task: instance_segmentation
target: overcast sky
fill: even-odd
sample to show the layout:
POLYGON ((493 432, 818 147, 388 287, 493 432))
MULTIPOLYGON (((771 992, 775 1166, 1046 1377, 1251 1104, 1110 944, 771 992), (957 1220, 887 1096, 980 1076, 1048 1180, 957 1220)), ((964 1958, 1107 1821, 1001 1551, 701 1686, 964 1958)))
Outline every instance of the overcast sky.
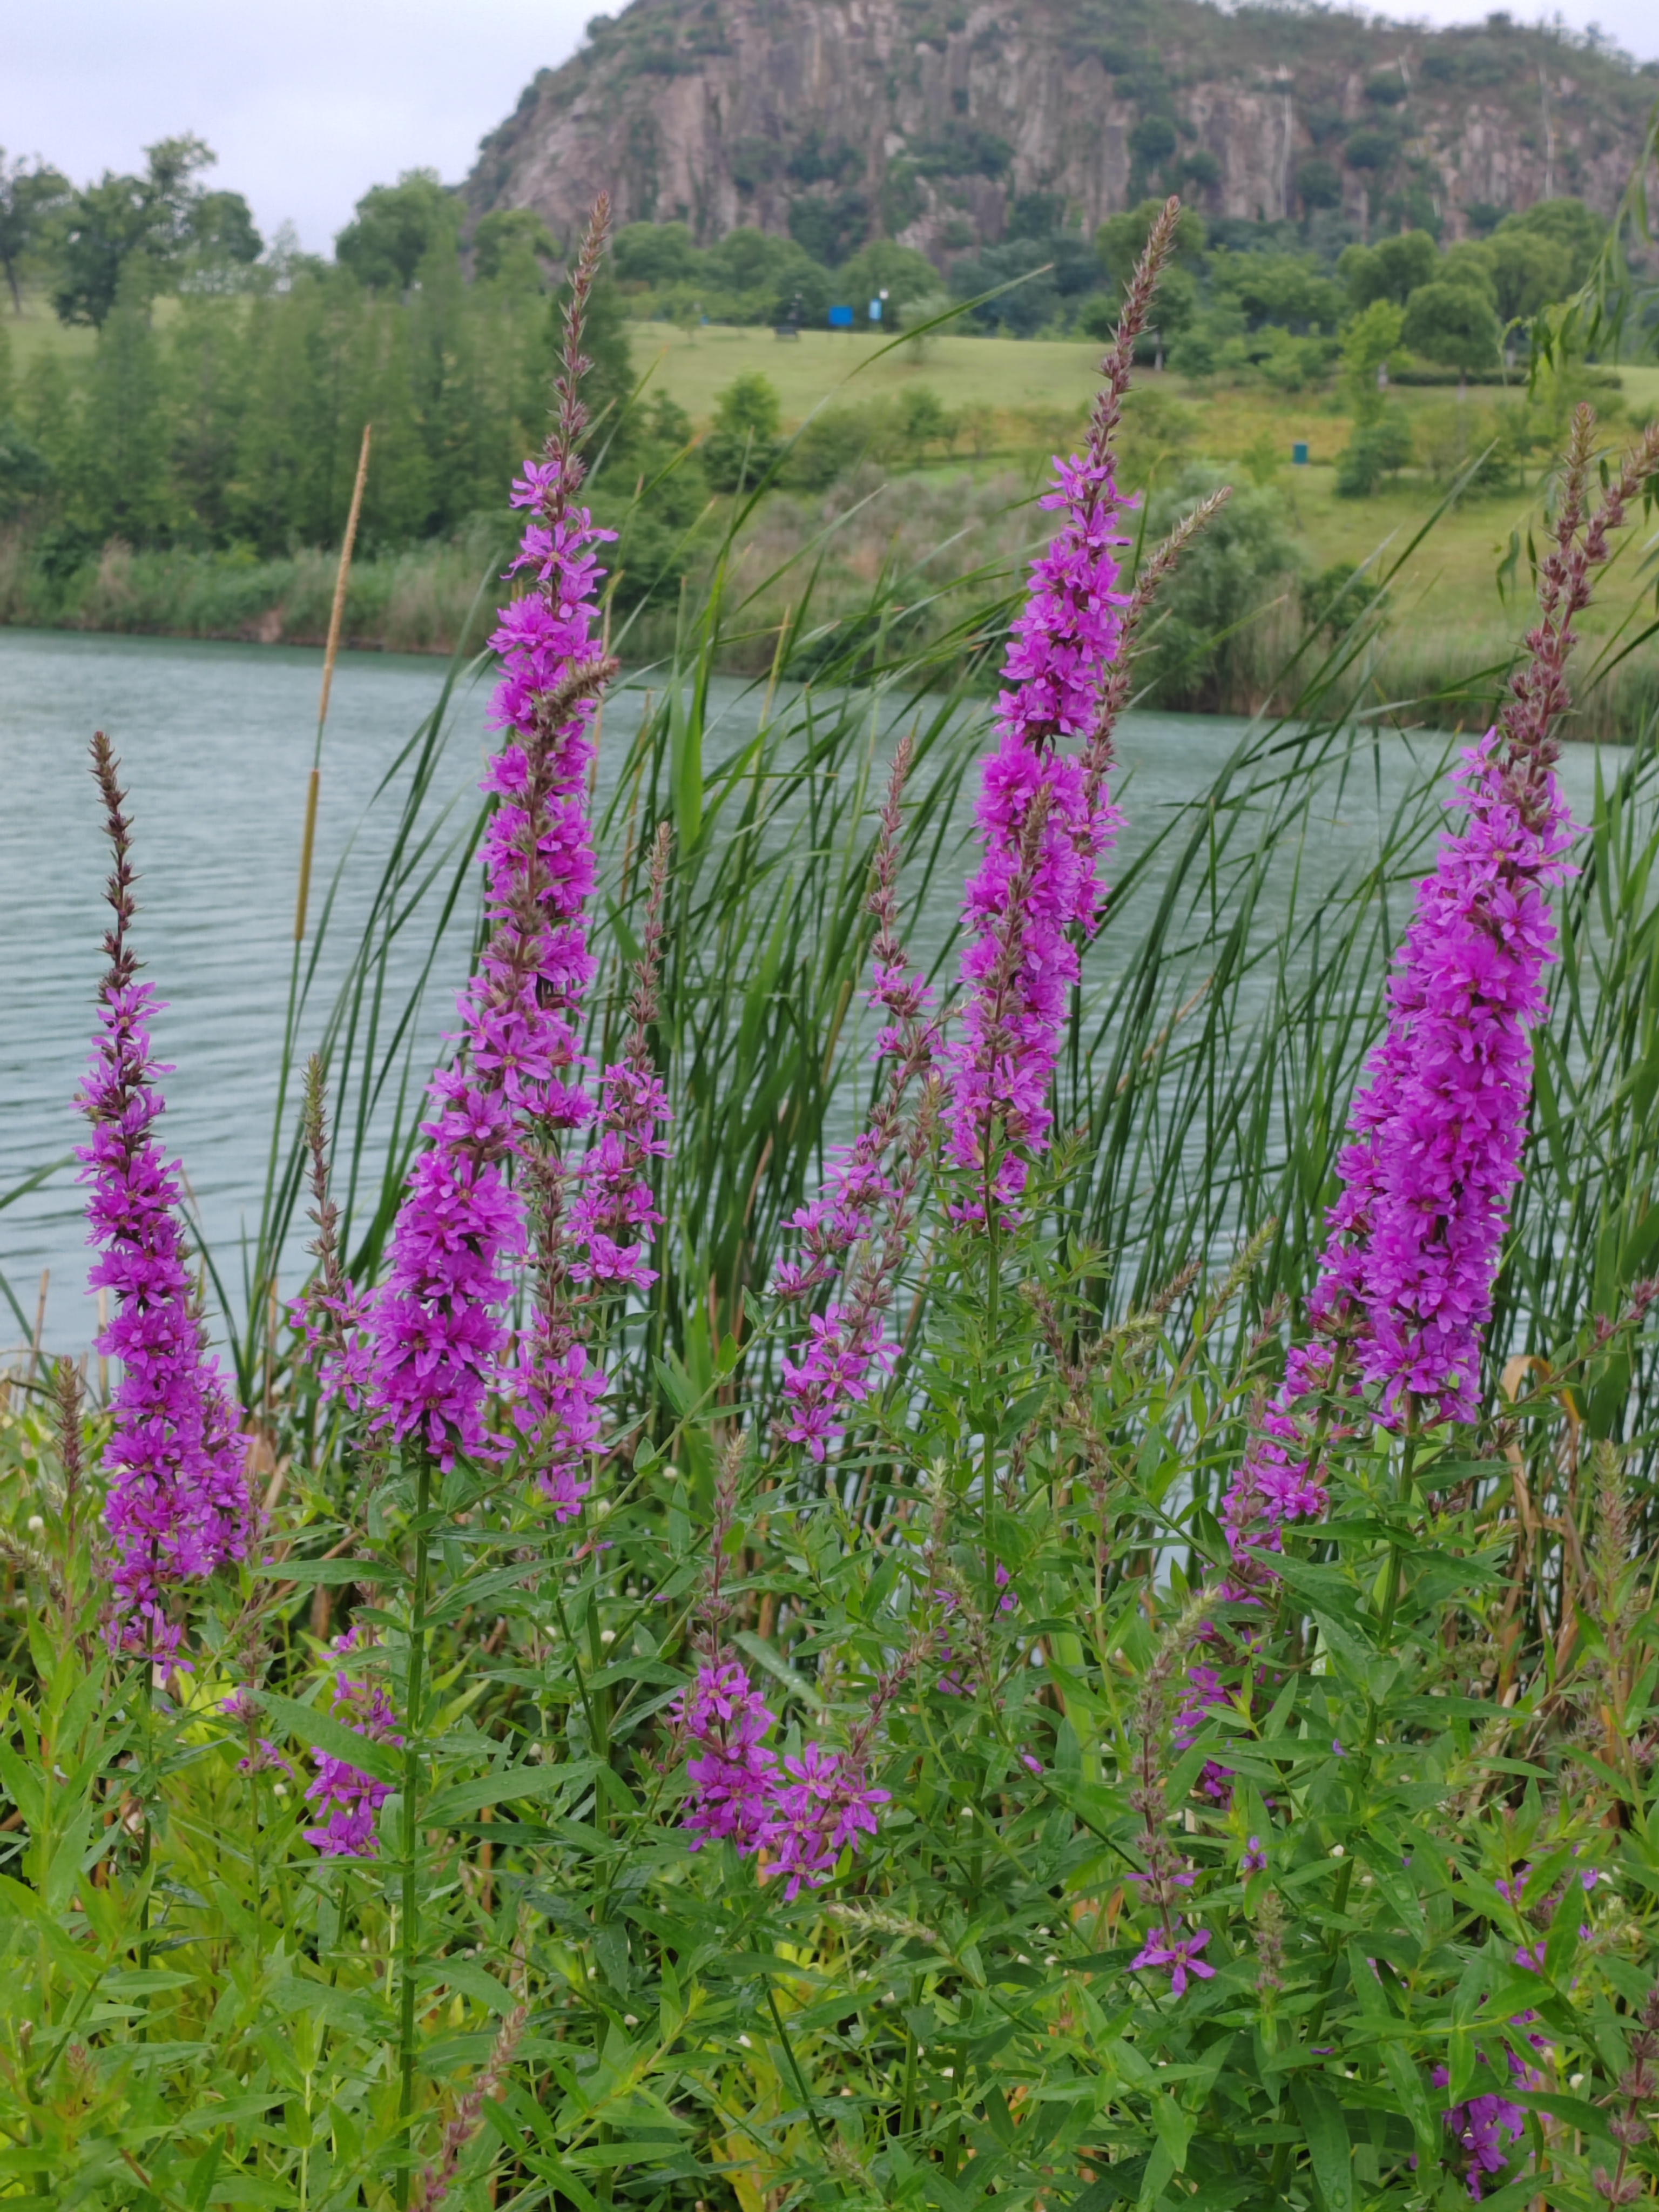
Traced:
MULTIPOLYGON (((11 155, 40 154, 80 183, 104 170, 139 167, 143 144, 191 130, 205 137, 221 157, 213 183, 244 193, 267 237, 289 219, 307 248, 325 252, 364 190, 415 166, 435 167, 450 183, 466 174, 479 140, 508 112, 535 70, 568 58, 601 0, 0 0, 0 143, 11 155)), ((1651 0, 1575 0, 1562 11, 1579 28, 1593 21, 1639 58, 1659 58, 1659 7, 1651 0)), ((1487 0, 1420 0, 1399 12, 1441 22, 1480 21, 1487 0)), ((1510 12, 1530 21, 1539 11, 1516 0, 1510 12)))

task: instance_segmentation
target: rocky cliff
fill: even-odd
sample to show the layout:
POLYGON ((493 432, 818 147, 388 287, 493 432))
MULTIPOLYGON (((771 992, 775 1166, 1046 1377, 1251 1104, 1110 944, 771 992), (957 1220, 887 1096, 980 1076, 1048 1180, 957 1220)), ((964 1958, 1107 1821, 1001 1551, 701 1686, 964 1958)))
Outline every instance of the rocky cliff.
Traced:
POLYGON ((1324 11, 1256 7, 1224 13, 1198 0, 1032 0, 1018 9, 937 0, 637 0, 617 17, 595 17, 578 55, 528 85, 514 114, 484 141, 466 192, 473 210, 529 206, 568 238, 601 186, 611 191, 618 222, 684 219, 704 244, 741 224, 793 234, 829 261, 878 233, 944 258, 1022 226, 1096 222, 1151 191, 1173 186, 1213 216, 1273 220, 1322 210, 1355 224, 1437 223, 1449 240, 1548 195, 1571 191, 1609 212, 1625 182, 1659 85, 1659 71, 1598 45, 1490 17, 1480 29, 1436 33, 1324 11))

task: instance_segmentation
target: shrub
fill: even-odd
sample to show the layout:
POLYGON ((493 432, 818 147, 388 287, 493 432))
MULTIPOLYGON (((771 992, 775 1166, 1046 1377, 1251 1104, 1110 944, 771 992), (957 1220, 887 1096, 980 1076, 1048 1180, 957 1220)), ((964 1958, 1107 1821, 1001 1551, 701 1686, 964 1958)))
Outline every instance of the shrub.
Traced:
POLYGON ((1350 498, 1371 495, 1386 477, 1395 476, 1413 459, 1412 428, 1397 407, 1389 407, 1371 420, 1358 422, 1338 460, 1334 486, 1339 495, 1350 498))
POLYGON ((1472 284, 1439 279, 1418 288, 1408 299, 1401 337, 1406 346, 1433 361, 1457 368, 1462 374, 1495 367, 1500 356, 1501 331, 1489 296, 1472 284))
MULTIPOLYGON (((1250 634, 1297 573, 1297 556, 1288 536, 1283 501, 1270 489, 1234 488, 1229 501, 1192 549, 1161 600, 1160 617, 1150 644, 1152 696, 1160 704, 1200 708, 1247 686, 1253 674, 1261 672, 1259 635, 1250 634)), ((1182 512, 1224 481, 1212 469, 1190 463, 1147 502, 1147 533, 1153 543, 1166 532, 1182 512)))
POLYGON ((776 389, 763 374, 747 371, 717 396, 715 423, 700 449, 702 466, 711 489, 718 492, 734 492, 757 483, 770 470, 781 447, 781 406, 776 389))

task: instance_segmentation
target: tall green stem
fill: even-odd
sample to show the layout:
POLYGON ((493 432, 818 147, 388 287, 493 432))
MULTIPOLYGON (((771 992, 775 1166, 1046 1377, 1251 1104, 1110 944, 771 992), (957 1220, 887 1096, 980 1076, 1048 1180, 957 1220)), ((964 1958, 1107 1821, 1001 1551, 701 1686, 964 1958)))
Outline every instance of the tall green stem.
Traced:
MULTIPOLYGON (((1379 1644, 1385 1652, 1389 1645, 1395 1616, 1401 1590, 1403 1553, 1398 1536, 1390 1545, 1383 1607, 1379 1627, 1379 1644)), ((1409 1504, 1411 1485, 1417 1445, 1416 1415, 1414 1406, 1408 1416, 1398 1480, 1397 1507, 1402 1513, 1409 1504)))
MULTIPOLYGON (((429 1454, 421 1448, 416 1485, 416 1537, 405 1696, 402 1832, 403 1873, 400 1936, 399 2114, 408 2150, 412 2113, 416 2049, 416 1985, 420 1937, 417 1873, 417 1797, 421 1776, 421 1735, 426 1649, 428 1562, 428 1516, 429 1512, 432 1464, 429 1454)), ((398 2176, 397 2201, 400 2209, 408 2205, 412 2169, 407 2160, 398 2176)))

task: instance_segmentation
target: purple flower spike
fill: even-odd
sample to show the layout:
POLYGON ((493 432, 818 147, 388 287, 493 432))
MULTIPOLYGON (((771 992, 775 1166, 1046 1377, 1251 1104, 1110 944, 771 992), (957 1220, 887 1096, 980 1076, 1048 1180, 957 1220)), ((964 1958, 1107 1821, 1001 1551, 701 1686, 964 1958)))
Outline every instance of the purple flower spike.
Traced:
POLYGON ((1345 1190, 1328 1218, 1332 1233, 1311 1310, 1324 1328, 1352 1330, 1359 1373, 1380 1390, 1384 1414, 1393 1419, 1408 1393, 1437 1420, 1474 1419, 1482 1329, 1489 1318, 1497 1260, 1520 1166, 1531 1086, 1530 1031, 1545 1012, 1544 969, 1554 958, 1555 928, 1544 887, 1564 876, 1573 827, 1555 777, 1543 769, 1523 793, 1494 732, 1465 754, 1453 788, 1468 810, 1464 829, 1443 841, 1434 872, 1419 886, 1417 907, 1390 988, 1391 1019, 1350 1119, 1354 1139, 1339 1158, 1345 1190))
POLYGON ((702 1667, 694 1685, 678 1698, 670 1714, 698 1747, 698 1755, 688 1760, 687 1772, 693 1789, 683 1824, 694 1833, 690 1848, 696 1851, 707 1841, 731 1840, 742 1856, 757 1851, 765 1838, 770 1814, 769 1791, 775 1771, 775 1756, 762 1744, 776 1717, 752 1686, 740 1662, 728 1662, 702 1667))
POLYGON ((582 1308, 650 1285, 647 1247, 659 1220, 647 1171, 666 1148, 656 1134, 667 1105, 644 1042, 653 998, 666 845, 661 842, 625 1056, 605 1069, 597 1103, 589 1094, 580 1034, 583 1002, 595 970, 586 920, 597 870, 587 803, 598 696, 615 670, 598 643, 599 544, 611 538, 575 500, 582 481, 581 327, 610 218, 601 198, 573 276, 555 426, 541 459, 526 462, 512 498, 531 514, 509 572, 531 586, 501 611, 490 642, 503 663, 489 717, 503 735, 482 784, 496 800, 481 850, 491 937, 459 1001, 462 1053, 429 1088, 439 1111, 422 1128, 430 1145, 412 1169, 392 1239, 386 1280, 361 1300, 345 1285, 313 1293, 307 1334, 324 1349, 334 1389, 369 1411, 371 1427, 390 1443, 414 1437, 447 1468, 459 1456, 503 1458, 512 1447, 495 1409, 509 1414, 556 1519, 574 1518, 588 1490, 606 1377, 586 1344, 582 1308), (530 1325, 514 1334, 504 1313, 526 1261, 534 1263, 530 1325), (585 1158, 566 1162, 561 1143, 577 1129, 593 1131, 585 1158))
POLYGON ((841 1279, 841 1293, 808 1317, 808 1336, 781 1364, 783 1407, 780 1431, 821 1462, 842 1432, 844 1414, 866 1401, 896 1363, 896 1349, 887 1333, 886 1316, 909 1243, 917 1190, 932 1143, 935 1109, 933 1064, 938 1041, 929 989, 912 969, 898 933, 897 886, 900 862, 902 793, 912 751, 908 737, 896 750, 882 813, 870 910, 877 922, 869 1002, 884 1018, 876 1041, 877 1060, 889 1061, 885 1085, 866 1126, 852 1145, 832 1151, 819 1195, 795 1212, 788 1225, 800 1232, 800 1257, 780 1266, 773 1280, 775 1294, 790 1303, 811 1298, 841 1279), (924 1088, 921 1110, 907 1115, 906 1097, 917 1083, 924 1088))
POLYGON ((1052 1119, 1047 1098, 1069 994, 1080 973, 1079 947, 1097 927, 1103 893, 1097 866, 1122 820, 1105 793, 1105 759, 1094 757, 1106 678, 1118 652, 1128 596, 1118 591, 1121 506, 1109 446, 1092 441, 1086 458, 1056 461, 1054 484, 1041 503, 1065 512, 1060 531, 1032 567, 1030 595, 1013 629, 999 703, 997 746, 983 763, 975 812, 984 858, 966 887, 963 1033, 951 1049, 951 1095, 946 1118, 948 1157, 986 1182, 986 1193, 961 1205, 963 1218, 981 1219, 988 1205, 1009 1218, 1017 1212, 1026 1176, 1018 1152, 1045 1149, 1052 1119), (1061 752, 1065 740, 1083 740, 1081 753, 1061 752))
MULTIPOLYGON (((319 1772, 305 1795, 327 1815, 325 1825, 304 1830, 303 1838, 325 1856, 366 1859, 379 1856, 375 1817, 391 1793, 391 1787, 333 1754, 314 1749, 312 1755, 319 1772)), ((396 1727, 397 1717, 383 1691, 365 1680, 355 1680, 342 1669, 337 1675, 332 1715, 362 1737, 396 1747, 404 1741, 396 1727)), ((333 1649, 343 1656, 363 1647, 356 1628, 336 1640, 333 1649)))
POLYGON ((788 1778, 775 1786, 771 1814, 763 1840, 773 1864, 768 1870, 787 1877, 786 1901, 793 1902, 804 1884, 817 1888, 829 1881, 842 1849, 858 1850, 863 1838, 878 1832, 877 1808, 889 1800, 890 1792, 867 1786, 857 1760, 809 1741, 799 1759, 786 1756, 781 1765, 788 1778))
POLYGON ((134 909, 127 817, 112 754, 100 732, 92 748, 115 860, 107 895, 115 919, 104 943, 111 963, 100 988, 101 1036, 78 1102, 92 1127, 91 1142, 77 1150, 81 1181, 88 1185, 88 1240, 100 1249, 88 1284, 114 1294, 113 1318, 96 1340, 99 1352, 121 1363, 104 1462, 111 1478, 106 1508, 115 1607, 109 1633, 115 1648, 157 1663, 177 1662, 185 1632, 170 1613, 171 1601, 227 1563, 246 1558, 254 1519, 236 1416, 207 1344, 187 1259, 178 1164, 167 1160, 155 1133, 164 1107, 148 1024, 159 1008, 150 986, 138 983, 126 933, 134 909))

